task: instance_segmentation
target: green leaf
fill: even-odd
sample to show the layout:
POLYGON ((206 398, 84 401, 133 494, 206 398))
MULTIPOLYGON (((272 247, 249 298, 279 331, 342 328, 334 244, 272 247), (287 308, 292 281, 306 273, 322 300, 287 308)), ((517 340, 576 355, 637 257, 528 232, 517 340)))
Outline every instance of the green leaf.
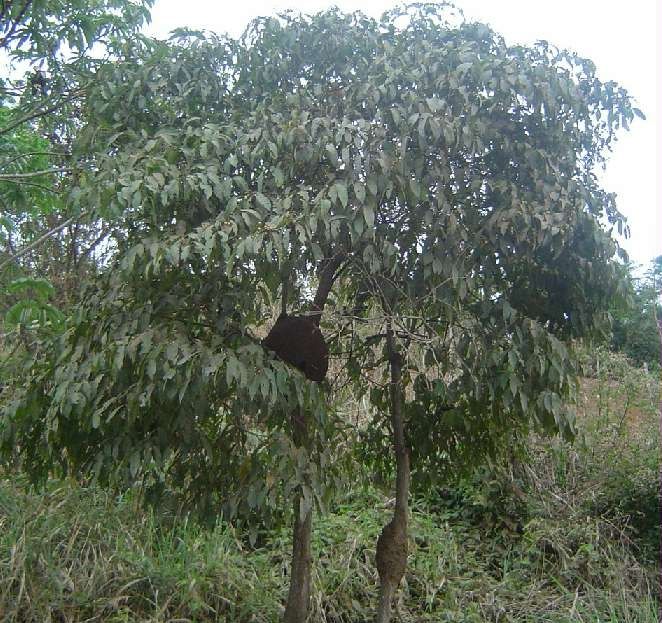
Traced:
POLYGON ((420 182, 416 179, 413 178, 409 180, 409 182, 410 188, 412 193, 418 201, 421 197, 421 187, 420 182))
POLYGON ((344 182, 336 182, 335 186, 334 186, 337 193, 339 199, 343 207, 347 207, 348 201, 348 195, 347 188, 344 182))
POLYGON ((427 97, 426 101, 431 112, 435 113, 439 111, 443 106, 443 101, 436 97, 428 98, 427 97))
POLYGON ((263 193, 256 193, 256 198, 257 204, 265 210, 269 212, 271 211, 271 202, 263 193))
POLYGON ((273 177, 277 187, 282 187, 284 183, 284 175, 282 170, 278 167, 274 167, 271 172, 272 172, 273 177))
POLYGON ((354 193, 359 203, 360 204, 364 203, 366 195, 365 187, 362 183, 358 182, 354 182, 353 187, 354 193))
POLYGON ((5 290, 9 293, 23 292, 33 290, 40 300, 45 300, 54 294, 55 290, 52 284, 47 279, 30 277, 20 277, 11 281, 5 290))
POLYGON ((325 152, 330 163, 336 168, 338 164, 338 155, 335 147, 333 144, 327 143, 325 146, 325 152))
POLYGON ((366 225, 369 229, 373 228, 375 221, 375 215, 372 207, 367 204, 363 206, 363 213, 366 225))

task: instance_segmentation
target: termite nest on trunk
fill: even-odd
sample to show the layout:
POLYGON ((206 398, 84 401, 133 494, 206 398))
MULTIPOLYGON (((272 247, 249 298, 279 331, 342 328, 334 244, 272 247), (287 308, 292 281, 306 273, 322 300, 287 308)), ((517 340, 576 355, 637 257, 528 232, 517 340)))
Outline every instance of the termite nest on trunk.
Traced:
POLYGON ((405 573, 408 549, 407 536, 407 521, 404 513, 396 513, 392 520, 385 525, 377 541, 376 556, 376 565, 381 582, 390 586, 397 587, 405 573))
POLYGON ((320 382, 325 378, 328 368, 328 347, 323 335, 316 322, 307 316, 297 315, 290 315, 282 313, 278 318, 267 336, 262 343, 266 348, 274 352, 280 359, 302 371, 307 378, 313 381, 320 382))

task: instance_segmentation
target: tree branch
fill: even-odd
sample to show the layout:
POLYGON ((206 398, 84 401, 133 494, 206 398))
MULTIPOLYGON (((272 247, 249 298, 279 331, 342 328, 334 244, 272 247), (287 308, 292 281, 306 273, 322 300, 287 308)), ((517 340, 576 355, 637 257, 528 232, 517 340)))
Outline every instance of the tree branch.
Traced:
POLYGON ((97 246, 111 233, 110 227, 109 229, 103 231, 90 245, 86 250, 80 253, 77 259, 78 263, 92 253, 97 246))
POLYGON ((45 175, 56 173, 61 173, 70 172, 74 169, 68 168, 58 168, 54 169, 23 173, 16 173, 0 174, 0 180, 4 180, 25 179, 45 175))
POLYGON ((319 325, 320 320, 326 303, 335 279, 337 270, 345 259, 347 254, 343 251, 339 251, 322 266, 319 275, 319 284, 312 305, 312 312, 310 315, 312 321, 319 325))
POLYGON ((5 127, 0 129, 0 137, 26 122, 55 111, 68 100, 73 99, 73 97, 82 93, 82 89, 80 89, 49 107, 40 111, 37 107, 33 108, 30 112, 19 118, 5 127))
POLYGON ((44 156, 65 157, 70 157, 71 154, 64 152, 38 151, 32 152, 27 152, 20 154, 9 160, 0 164, 0 167, 4 168, 13 163, 23 158, 35 156, 44 156))
POLYGON ((56 227, 50 230, 34 242, 19 251, 8 258, 0 264, 0 271, 2 271, 6 266, 15 261, 27 253, 41 245, 44 242, 73 222, 88 214, 88 211, 84 211, 79 214, 68 219, 56 227))
POLYGON ((32 3, 32 0, 26 0, 25 4, 20 11, 18 15, 13 21, 13 23, 9 31, 5 37, 0 42, 0 48, 6 47, 13 36, 16 29, 25 15, 25 14, 32 3))
POLYGON ((4 180, 5 183, 11 183, 20 186, 30 186, 38 188, 46 192, 50 192, 58 194, 62 192, 51 187, 41 184, 34 182, 22 180, 24 181, 9 178, 4 180))

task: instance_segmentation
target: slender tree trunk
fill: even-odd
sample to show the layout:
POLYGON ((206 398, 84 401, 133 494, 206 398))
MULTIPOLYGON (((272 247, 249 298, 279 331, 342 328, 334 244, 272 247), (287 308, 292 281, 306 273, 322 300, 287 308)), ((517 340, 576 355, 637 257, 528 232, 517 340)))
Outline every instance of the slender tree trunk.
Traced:
POLYGON ((375 619, 375 623, 387 623, 391 620, 392 612, 392 603, 397 587, 391 583, 385 583, 383 580, 380 586, 378 607, 375 619))
POLYGON ((293 531, 292 564, 287 604, 284 616, 285 623, 305 623, 309 609, 310 597, 311 569, 312 560, 311 555, 312 509, 308 510, 302 520, 300 514, 300 496, 297 496, 294 505, 294 511, 295 515, 293 531))
POLYGON ((392 601, 406 568, 407 556, 407 523, 410 474, 409 454, 405 443, 401 380, 402 358, 395 348, 393 333, 389 323, 387 331, 387 345, 390 363, 390 405, 396 463, 396 499, 394 515, 392 519, 383 529, 377 542, 376 563, 380 579, 379 603, 375 623, 390 623, 392 601))
MULTIPOLYGON (((308 613, 310 600, 312 559, 311 550, 312 522, 312 503, 302 517, 301 510, 303 495, 300 489, 294 499, 293 512, 293 538, 290 583, 284 617, 284 623, 305 623, 308 613)), ((321 266, 319 272, 319 282, 312 306, 311 320, 319 326, 323 311, 338 271, 346 256, 342 250, 326 260, 321 266)), ((311 446, 311 435, 306 413, 298 409, 292 416, 292 433, 295 446, 304 447, 309 451, 311 446)), ((286 310, 286 297, 287 281, 285 281, 282 313, 286 310)))
MULTIPOLYGON (((311 555, 312 515, 312 504, 302 518, 301 507, 303 495, 300 490, 295 497, 293 507, 293 536, 291 566, 290 583, 284 618, 284 623, 305 623, 308 614, 310 598, 312 557, 311 555)), ((309 448, 309 437, 308 424, 303 413, 297 412, 292 418, 293 436, 296 446, 309 448)))

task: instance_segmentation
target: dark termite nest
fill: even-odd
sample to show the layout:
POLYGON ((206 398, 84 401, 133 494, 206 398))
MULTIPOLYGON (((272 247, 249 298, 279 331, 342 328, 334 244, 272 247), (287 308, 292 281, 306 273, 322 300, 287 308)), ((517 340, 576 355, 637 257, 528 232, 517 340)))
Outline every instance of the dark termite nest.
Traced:
POLYGON ((324 379, 328 369, 328 348, 322 333, 316 323, 306 316, 291 316, 281 314, 267 336, 262 342, 265 347, 275 352, 279 358, 302 371, 308 379, 319 382, 324 379))

